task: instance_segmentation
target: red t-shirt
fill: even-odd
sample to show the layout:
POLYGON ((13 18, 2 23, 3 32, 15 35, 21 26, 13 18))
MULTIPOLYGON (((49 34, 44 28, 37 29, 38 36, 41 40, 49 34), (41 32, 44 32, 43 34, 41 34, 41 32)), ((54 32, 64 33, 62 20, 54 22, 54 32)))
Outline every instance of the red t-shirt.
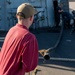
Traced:
POLYGON ((2 47, 0 55, 0 75, 25 75, 25 72, 28 72, 34 70, 38 63, 38 44, 35 36, 31 33, 29 31, 25 26, 19 24, 15 24, 17 25, 13 27, 9 30, 8 34, 7 34, 2 47))

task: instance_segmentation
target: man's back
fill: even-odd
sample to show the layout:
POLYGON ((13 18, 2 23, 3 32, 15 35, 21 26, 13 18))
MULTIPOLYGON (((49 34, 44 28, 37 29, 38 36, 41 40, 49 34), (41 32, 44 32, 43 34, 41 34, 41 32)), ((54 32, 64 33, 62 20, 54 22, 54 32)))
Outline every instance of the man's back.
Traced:
MULTIPOLYGON (((25 26, 19 25, 17 25, 15 26, 12 28, 11 28, 6 37, 2 48, 1 51, 1 53, 0 62, 1 60, 0 65, 0 75, 24 75, 25 71, 25 68, 27 64, 23 66, 22 63, 23 65, 23 59, 22 61, 23 57, 22 59, 23 55, 23 51, 26 51, 22 49, 25 49, 25 47, 29 41, 33 38, 35 38, 33 34, 31 34, 25 26)), ((26 55, 27 57, 27 54, 26 55)), ((30 55, 31 57, 31 54, 30 55)), ((27 58, 26 59, 27 61, 27 58)))

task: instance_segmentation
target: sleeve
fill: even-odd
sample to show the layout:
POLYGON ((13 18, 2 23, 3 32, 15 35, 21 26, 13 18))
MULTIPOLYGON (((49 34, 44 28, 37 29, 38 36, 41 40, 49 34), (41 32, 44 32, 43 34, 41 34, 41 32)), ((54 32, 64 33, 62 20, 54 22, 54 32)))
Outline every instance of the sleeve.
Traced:
POLYGON ((24 49, 22 55, 22 60, 23 66, 22 66, 26 73, 27 72, 34 70, 38 63, 38 44, 36 38, 34 37, 35 38, 30 38, 27 42, 26 44, 25 42, 24 49))

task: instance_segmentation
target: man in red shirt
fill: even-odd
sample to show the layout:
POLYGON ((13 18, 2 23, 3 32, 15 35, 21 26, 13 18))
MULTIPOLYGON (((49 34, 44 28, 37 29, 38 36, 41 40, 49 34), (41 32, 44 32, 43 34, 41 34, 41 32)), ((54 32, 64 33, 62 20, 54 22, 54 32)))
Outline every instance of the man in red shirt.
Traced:
POLYGON ((32 23, 34 18, 34 14, 36 14, 36 10, 35 9, 31 4, 27 3, 25 3, 21 4, 17 9, 17 12, 16 17, 17 15, 18 22, 15 26, 11 28, 7 34, 2 47, 0 55, 0 75, 25 75, 25 72, 29 72, 33 70, 34 70, 38 63, 38 44, 35 36, 28 30, 32 23))

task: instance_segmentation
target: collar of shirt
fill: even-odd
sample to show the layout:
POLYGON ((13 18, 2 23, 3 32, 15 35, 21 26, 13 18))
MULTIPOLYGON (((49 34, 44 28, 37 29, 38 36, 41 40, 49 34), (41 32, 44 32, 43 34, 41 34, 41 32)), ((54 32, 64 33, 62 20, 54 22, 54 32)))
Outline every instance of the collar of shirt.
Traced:
POLYGON ((16 23, 18 24, 15 25, 25 29, 29 31, 27 27, 21 24, 16 23))

